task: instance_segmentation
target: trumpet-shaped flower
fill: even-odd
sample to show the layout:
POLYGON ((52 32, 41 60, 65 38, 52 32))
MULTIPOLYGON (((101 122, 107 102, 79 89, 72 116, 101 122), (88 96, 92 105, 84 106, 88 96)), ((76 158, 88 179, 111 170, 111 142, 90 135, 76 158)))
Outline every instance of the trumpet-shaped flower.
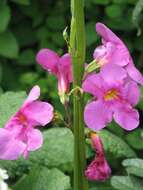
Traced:
POLYGON ((18 159, 20 155, 23 155, 26 159, 28 156, 29 152, 38 149, 42 146, 43 140, 42 134, 39 130, 34 128, 34 127, 39 126, 44 126, 50 122, 52 120, 53 116, 53 108, 49 103, 36 100, 39 98, 40 94, 40 89, 38 86, 34 86, 36 87, 33 87, 24 103, 17 113, 13 116, 11 118, 6 124, 5 127, 0 129, 0 159, 9 160, 13 160, 18 159))
POLYGON ((59 95, 60 97, 64 96, 64 94, 69 92, 70 83, 72 82, 72 69, 71 58, 69 54, 66 54, 61 57, 58 56, 58 54, 51 50, 47 49, 41 49, 37 55, 36 59, 37 61, 44 69, 53 74, 57 77, 58 81, 58 89, 59 95))
POLYGON ((112 121, 112 118, 123 128, 127 130, 131 130, 136 128, 138 126, 139 122, 139 115, 137 110, 132 108, 134 106, 138 103, 140 96, 140 91, 138 85, 133 81, 129 79, 131 78, 126 78, 126 74, 125 70, 117 65, 107 65, 103 68, 101 73, 89 75, 83 83, 83 90, 92 94, 95 98, 95 100, 87 104, 85 108, 84 115, 84 119, 87 126, 93 130, 100 130, 106 126, 106 125, 112 121))
POLYGON ((108 28, 103 24, 101 23, 97 23, 96 26, 96 30, 98 34, 102 37, 102 45, 96 48, 94 52, 93 56, 97 63, 101 66, 101 71, 103 66, 107 64, 115 64, 119 66, 124 68, 128 74, 129 77, 135 81, 141 84, 143 84, 143 77, 141 73, 136 69, 133 63, 133 61, 127 48, 123 42, 108 28))
POLYGON ((85 172, 85 176, 88 177, 86 178, 92 181, 104 181, 109 178, 109 177, 111 173, 111 169, 105 157, 102 142, 99 136, 97 136, 94 132, 91 136, 92 145, 94 150, 96 151, 96 155, 94 159, 90 164, 86 170, 85 172))

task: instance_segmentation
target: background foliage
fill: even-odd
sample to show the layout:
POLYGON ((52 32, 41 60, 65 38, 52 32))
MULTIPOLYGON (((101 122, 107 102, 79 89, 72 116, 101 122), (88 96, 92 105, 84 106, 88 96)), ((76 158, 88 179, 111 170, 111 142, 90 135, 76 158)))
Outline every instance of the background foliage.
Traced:
MULTIPOLYGON (((61 54, 67 51, 67 46, 63 39, 62 34, 64 28, 70 24, 70 0, 1 0, 0 3, 0 102, 1 128, 12 113, 16 111, 23 100, 25 96, 24 92, 16 93, 6 91, 22 91, 29 90, 33 85, 38 84, 42 90, 42 98, 48 100, 63 114, 62 107, 57 96, 56 79, 42 70, 35 62, 35 55, 40 48, 50 48, 61 54)), ((72 185, 73 147, 73 135, 69 129, 65 129, 61 123, 57 124, 53 123, 48 130, 46 127, 43 132, 45 140, 43 148, 38 151, 31 154, 29 160, 20 159, 16 161, 0 161, 0 167, 7 169, 10 176, 8 183, 13 190, 70 190, 72 185)), ((143 16, 142 12, 143 4, 143 0, 85 0, 86 23, 87 43, 87 61, 91 61, 94 48, 99 44, 99 39, 95 31, 95 23, 99 21, 104 23, 110 27, 121 37, 128 46, 131 52, 137 67, 143 72, 143 40, 142 27, 143 16)), ((100 134, 102 137, 108 160, 112 168, 112 175, 111 179, 103 183, 90 183, 91 190, 143 190, 143 131, 142 126, 143 122, 142 118, 143 96, 138 106, 140 113, 140 127, 132 132, 126 132, 119 128, 115 123, 111 123, 107 130, 103 130, 100 134)), ((93 158, 94 154, 87 141, 87 158, 89 162, 93 158)))

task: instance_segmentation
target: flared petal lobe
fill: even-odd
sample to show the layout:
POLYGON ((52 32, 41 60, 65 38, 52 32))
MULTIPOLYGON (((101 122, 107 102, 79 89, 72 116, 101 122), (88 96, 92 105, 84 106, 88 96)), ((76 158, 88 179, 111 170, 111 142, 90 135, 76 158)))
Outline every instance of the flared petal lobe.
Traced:
POLYGON ((134 129, 138 127, 139 123, 139 114, 137 110, 132 108, 129 106, 127 107, 123 106, 119 108, 115 108, 113 118, 114 116, 115 121, 123 128, 124 128, 124 129, 129 131, 134 129))
POLYGON ((41 49, 38 53, 36 57, 37 62, 46 70, 49 72, 53 73, 53 74, 57 75, 58 71, 58 67, 59 59, 60 59, 58 55, 58 54, 53 51, 49 49, 41 49))
POLYGON ((51 122, 51 121, 53 117, 53 108, 50 103, 39 101, 35 101, 25 107, 23 110, 23 113, 27 118, 31 125, 37 126, 39 125, 44 126, 50 122, 51 122))
POLYGON ((26 147, 26 146, 23 142, 18 140, 18 139, 13 138, 13 136, 12 132, 9 131, 5 129, 0 129, 0 159, 5 160, 15 160, 19 158, 19 157, 24 151, 26 147))
POLYGON ((98 100, 99 101, 94 101, 86 105, 84 112, 84 120, 87 126, 94 131, 96 131, 100 130, 106 126, 110 121, 111 123, 112 117, 112 112, 105 104, 104 105, 102 101, 98 100))

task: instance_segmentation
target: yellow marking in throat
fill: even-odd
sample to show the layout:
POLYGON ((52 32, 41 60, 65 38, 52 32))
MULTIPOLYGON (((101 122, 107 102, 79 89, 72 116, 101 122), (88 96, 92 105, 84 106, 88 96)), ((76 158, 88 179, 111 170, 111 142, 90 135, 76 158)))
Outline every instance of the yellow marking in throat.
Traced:
POLYGON ((118 98, 118 91, 115 89, 114 89, 107 91, 107 92, 104 97, 105 102, 106 101, 116 99, 118 98))

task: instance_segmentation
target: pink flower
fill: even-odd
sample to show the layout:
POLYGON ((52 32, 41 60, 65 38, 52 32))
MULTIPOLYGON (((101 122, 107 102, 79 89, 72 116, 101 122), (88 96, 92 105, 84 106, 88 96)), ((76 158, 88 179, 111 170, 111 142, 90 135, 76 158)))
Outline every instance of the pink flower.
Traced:
POLYGON ((139 83, 143 85, 143 77, 141 73, 136 69, 133 63, 133 61, 127 48, 123 42, 108 28, 103 24, 101 23, 97 23, 96 26, 96 30, 98 34, 102 37, 102 45, 96 48, 94 52, 94 58, 101 67, 101 71, 103 66, 104 67, 105 64, 115 64, 119 66, 124 68, 128 74, 130 78, 139 83))
POLYGON ((117 65, 107 64, 107 65, 103 67, 102 71, 100 73, 96 74, 89 75, 83 83, 83 90, 92 94, 96 99, 86 105, 84 113, 84 119, 87 126, 93 130, 100 130, 106 126, 106 125, 112 121, 112 118, 123 128, 127 130, 131 130, 136 128, 138 126, 139 122, 139 115, 137 110, 132 108, 132 106, 134 106, 138 103, 140 96, 140 91, 138 86, 135 82, 131 80, 126 78, 126 74, 125 70, 117 65))
POLYGON ((86 176, 88 180, 95 181, 104 181, 109 178, 111 173, 111 169, 110 166, 109 166, 104 154, 104 150, 103 147, 100 137, 98 136, 94 133, 91 135, 92 145, 93 147, 96 152, 96 156, 95 158, 88 167, 86 171, 85 172, 85 176, 86 176))
POLYGON ((49 103, 36 100, 39 98, 40 94, 40 89, 38 86, 34 86, 30 92, 27 98, 20 109, 19 110, 7 123, 4 128, 0 128, 0 159, 9 160, 13 160, 18 159, 20 155, 22 155, 26 158, 27 158, 30 151, 33 151, 38 149, 42 146, 43 140, 42 134, 39 130, 34 128, 34 127, 39 126, 44 126, 50 122, 52 120, 53 116, 53 108, 49 103))
POLYGON ((59 96, 63 96, 64 94, 69 92, 70 84, 72 81, 72 69, 71 58, 69 54, 66 54, 61 57, 58 56, 58 54, 51 50, 47 49, 41 49, 37 55, 36 59, 39 64, 46 70, 49 72, 50 72, 55 75, 58 79, 58 88, 59 96))

